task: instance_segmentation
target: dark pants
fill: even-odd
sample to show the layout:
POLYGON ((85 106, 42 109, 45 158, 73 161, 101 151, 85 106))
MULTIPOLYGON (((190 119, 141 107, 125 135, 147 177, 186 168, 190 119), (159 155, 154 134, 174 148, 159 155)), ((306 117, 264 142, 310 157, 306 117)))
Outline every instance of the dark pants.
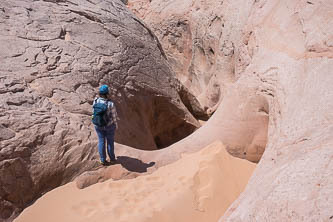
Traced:
POLYGON ((98 149, 101 161, 104 162, 106 161, 105 140, 106 138, 107 144, 107 152, 110 159, 111 160, 115 160, 114 147, 114 136, 116 127, 115 124, 112 124, 112 125, 104 127, 101 127, 95 126, 95 129, 97 133, 99 142, 98 143, 98 149))

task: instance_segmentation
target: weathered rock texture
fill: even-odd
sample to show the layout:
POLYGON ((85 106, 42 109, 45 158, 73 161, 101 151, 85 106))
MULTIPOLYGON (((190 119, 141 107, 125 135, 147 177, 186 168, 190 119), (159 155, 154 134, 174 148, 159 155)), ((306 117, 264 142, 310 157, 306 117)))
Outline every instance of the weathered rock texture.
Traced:
MULTIPOLYGON (((333 219, 333 179, 332 150, 333 138, 333 79, 331 74, 333 67, 333 13, 333 5, 331 0, 317 1, 279 1, 229 0, 225 1, 193 1, 162 1, 153 1, 146 6, 136 8, 148 24, 157 15, 153 12, 176 14, 184 8, 191 7, 190 13, 184 15, 189 17, 197 13, 195 5, 211 4, 217 11, 213 11, 212 18, 219 14, 221 20, 225 21, 223 25, 219 24, 216 30, 222 29, 222 37, 214 40, 227 43, 219 49, 228 49, 228 44, 233 49, 231 58, 235 83, 226 88, 221 104, 215 114, 204 127, 200 128, 197 132, 174 146, 178 147, 207 142, 203 137, 220 137, 224 144, 231 144, 228 150, 240 156, 243 154, 250 159, 259 157, 265 148, 258 144, 264 144, 268 134, 266 151, 246 190, 232 206, 221 221, 328 221, 333 219), (208 128, 215 133, 205 134, 208 128), (244 142, 251 145, 236 145, 244 142)), ((200 21, 205 24, 205 15, 200 21)), ((134 0, 132 8, 136 9, 134 0)))
MULTIPOLYGON (((332 163, 333 153, 333 94, 332 90, 333 80, 331 73, 333 68, 333 13, 333 5, 331 0, 317 1, 269 1, 238 0, 234 1, 215 1, 212 7, 217 8, 221 7, 228 10, 220 10, 223 16, 219 18, 226 22, 214 29, 222 30, 222 34, 230 31, 233 37, 223 35, 219 42, 226 42, 224 49, 228 49, 228 45, 233 47, 233 69, 236 82, 227 89, 215 118, 223 112, 229 120, 224 120, 220 115, 221 123, 227 124, 222 127, 211 118, 207 124, 187 139, 185 144, 191 144, 190 138, 198 141, 206 127, 218 130, 222 128, 230 129, 229 136, 221 139, 226 145, 231 140, 247 140, 247 135, 234 133, 252 129, 251 119, 238 114, 250 107, 252 111, 257 110, 258 115, 269 115, 268 142, 265 153, 246 190, 221 221, 330 221, 333 217, 332 179, 333 167, 332 163)), ((165 11, 176 14, 181 11, 186 1, 152 1, 150 5, 136 9, 148 23, 151 15, 150 8, 160 6, 161 15, 165 11)), ((262 141, 266 133, 260 126, 257 136, 253 136, 254 144, 243 150, 252 155, 264 149, 257 149, 256 141, 262 141)), ((212 3, 208 1, 193 1, 191 7, 197 4, 212 3)), ((223 137, 228 133, 221 131, 215 133, 223 137)), ((197 13, 194 6, 188 16, 197 13)), ((200 21, 205 24, 205 18, 200 21)))
POLYGON ((250 63, 251 53, 246 52, 244 48, 234 46, 242 45, 254 45, 253 38, 242 29, 250 14, 251 1, 236 2, 224 1, 206 1, 186 0, 181 2, 172 0, 162 1, 130 0, 127 5, 150 26, 156 33, 169 59, 179 78, 196 96, 201 105, 197 102, 188 102, 188 107, 198 111, 192 113, 207 117, 219 107, 217 114, 213 116, 211 120, 195 134, 185 139, 179 144, 175 144, 173 152, 198 150, 218 139, 223 141, 229 152, 236 156, 258 162, 264 151, 267 142, 268 112, 268 102, 263 93, 257 93, 255 82, 252 86, 245 84, 234 88, 234 82, 238 79, 245 68, 250 63))
POLYGON ((221 221, 327 221, 332 220, 333 213, 333 148, 333 78, 332 74, 333 64, 333 4, 331 0, 317 1, 276 1, 235 1, 240 5, 245 6, 244 2, 252 2, 251 7, 248 8, 249 18, 247 22, 243 24, 243 42, 238 43, 237 47, 244 52, 243 57, 248 58, 248 65, 244 66, 236 87, 254 84, 257 94, 265 94, 269 104, 269 124, 268 143, 264 154, 256 170, 245 191, 238 200, 234 203, 221 221))
POLYGON ((132 10, 149 25, 159 39, 166 53, 169 62, 176 73, 178 78, 197 98, 188 102, 188 107, 192 108, 193 112, 198 118, 207 119, 216 109, 226 90, 227 85, 235 81, 235 69, 233 60, 235 51, 233 43, 233 37, 237 36, 237 31, 230 21, 223 16, 230 11, 229 5, 220 0, 213 3, 210 1, 205 1, 185 0, 181 1, 169 0, 164 1, 134 0, 128 1, 128 7, 132 10))
MULTIPOLYGON (((259 161, 265 149, 267 143, 269 106, 269 100, 265 97, 269 92, 258 88, 261 83, 260 81, 245 82, 234 84, 231 82, 225 85, 225 93, 214 115, 200 128, 195 132, 177 143, 170 146, 166 149, 148 152, 132 150, 128 147, 118 144, 116 147, 116 153, 121 156, 128 156, 136 158, 146 163, 154 162, 155 164, 150 168, 150 172, 160 167, 176 161, 185 153, 189 153, 197 151, 207 146, 217 140, 221 140, 225 145, 228 152, 235 156, 255 162, 259 161)), ((239 2, 226 2, 222 5, 220 1, 217 5, 222 6, 223 12, 218 10, 211 12, 213 17, 219 15, 225 17, 225 21, 224 25, 221 24, 223 32, 227 34, 220 38, 219 42, 228 42, 232 45, 243 43, 243 35, 242 28, 247 20, 250 10, 251 2, 243 3, 248 7, 238 7, 239 2)), ((243 62, 243 57, 248 59, 241 50, 235 48, 233 53, 218 58, 224 61, 232 61, 227 66, 235 67, 234 69, 230 69, 227 75, 231 76, 237 74, 238 78, 244 68, 241 64, 246 64, 250 61, 243 62)), ((112 178, 119 178, 109 172, 116 171, 120 169, 117 168, 88 173, 79 179, 78 186, 83 187, 112 178)), ((169 5, 169 14, 174 10, 180 10, 176 1, 172 1, 169 5)), ((207 6, 202 9, 202 15, 209 9, 213 10, 215 4, 209 5, 203 1, 199 2, 207 6)), ((221 70, 220 75, 224 76, 227 70, 221 70)), ((126 171, 120 173, 126 175, 126 171)), ((130 7, 133 8, 138 2, 130 7)), ((221 47, 222 51, 227 49, 221 47)), ((198 1, 192 4, 199 4, 198 1)), ((142 7, 148 6, 143 4, 142 7)), ((209 35, 208 31, 205 35, 209 35)))
POLYGON ((43 1, 21 0, 3 0, 0 4, 0 95, 0 220, 10 220, 24 207, 42 193, 71 180, 82 172, 96 167, 96 136, 90 120, 91 104, 98 86, 103 83, 111 86, 111 96, 117 106, 120 119, 117 141, 137 148, 152 149, 166 146, 182 138, 195 130, 198 124, 183 104, 177 90, 181 90, 181 85, 173 79, 173 75, 166 62, 163 51, 154 35, 118 0, 88 1, 47 0, 43 1))
MULTIPOLYGON (((223 22, 205 34, 221 29, 221 38, 217 40, 220 51, 212 47, 218 62, 225 61, 227 67, 216 68, 216 78, 226 83, 219 99, 221 103, 212 118, 202 127, 190 136, 167 149, 149 152, 145 151, 131 150, 121 145, 117 146, 117 155, 125 155, 130 152, 135 153, 135 157, 147 164, 151 161, 155 162, 154 169, 177 160, 185 153, 201 149, 212 141, 219 139, 227 146, 228 151, 240 157, 258 161, 265 148, 265 153, 244 193, 229 209, 221 221, 329 221, 333 215, 332 177, 333 167, 332 163, 333 153, 333 95, 332 91, 333 79, 330 74, 333 67, 333 31, 332 18, 333 6, 330 0, 317 1, 259 0, 239 0, 205 1, 164 1, 153 0, 150 4, 167 6, 166 9, 184 12, 184 8, 189 9, 189 17, 193 13, 212 11, 212 21, 218 14, 223 22), (225 59, 221 53, 225 50, 225 59), (193 7, 200 5, 206 7, 193 7)), ((43 85, 36 85, 35 81, 26 83, 31 91, 26 101, 39 100, 42 107, 59 107, 59 113, 51 114, 50 120, 41 118, 51 111, 40 112, 42 116, 38 120, 45 129, 33 132, 37 142, 44 145, 43 132, 51 129, 48 124, 64 112, 66 106, 55 96, 59 90, 53 90, 53 98, 37 97, 43 94, 37 90, 43 85)), ((13 142, 18 136, 15 129, 2 124, 1 131, 1 138, 13 142)), ((22 98, 19 84, 12 84, 13 95, 8 106, 15 106, 22 98)), ((31 156, 29 143, 17 150, 12 147, 10 153, 31 156)), ((86 175, 81 182, 82 187, 104 179, 93 174, 90 178, 86 175)), ((13 168, 20 169, 23 161, 14 159, 13 163, 6 161, 7 166, 14 167, 3 172, 18 172, 13 168)), ((121 171, 116 175, 107 174, 108 169, 99 175, 110 178, 128 174, 121 171)), ((63 114, 72 115, 70 124, 83 121, 78 114, 63 114)), ((10 115, 17 118, 19 111, 13 112, 0 117, 8 121, 10 115)), ((46 156, 48 146, 40 145, 43 149, 37 153, 41 156, 46 156)), ((79 127, 60 135, 73 135, 79 127)), ((30 186, 34 180, 32 179, 26 184, 18 182, 19 186, 30 186)), ((209 50, 205 49, 200 61, 204 61, 209 50)), ((63 123, 56 131, 70 128, 63 123)), ((28 174, 23 173, 11 178, 20 178, 28 174)), ((63 147, 59 148, 60 152, 69 155, 63 147)), ((174 56, 166 50, 169 61, 174 56)), ((189 96, 182 101, 196 101, 189 96)), ((35 156, 31 157, 27 161, 39 159, 35 156)), ((25 106, 34 107, 28 102, 24 102, 25 106)), ((159 50, 155 43, 153 53, 159 50)), ((24 139, 30 134, 20 134, 24 139)), ((29 126, 25 121, 20 127, 29 126)), ((14 53, 14 59, 22 59, 14 53)), ((32 118, 37 118, 36 114, 31 113, 32 118)), ((7 191, 14 186, 7 185, 7 191)), ((206 72, 208 77, 210 79, 211 72, 206 72)), ((6 199, 14 198, 7 194, 6 199)), ((169 40, 161 43, 168 45, 169 40)), ((207 21, 203 16, 203 25, 207 21)), ((186 64, 181 59, 179 64, 186 64)), ((157 12, 154 18, 158 21, 157 12)), ((48 162, 41 165, 46 167, 48 162)))
MULTIPOLYGON (((333 181, 332 177, 333 167, 332 163, 333 153, 332 147, 333 121, 333 95, 332 91, 333 79, 330 73, 333 67, 332 36, 332 11, 333 4, 329 1, 259 1, 239 0, 237 1, 224 1, 225 13, 223 17, 227 21, 223 28, 233 30, 232 35, 225 37, 234 47, 232 58, 235 73, 235 83, 228 86, 218 109, 205 125, 193 134, 185 139, 165 150, 150 153, 142 152, 136 156, 145 161, 149 159, 156 162, 156 167, 169 163, 179 158, 183 152, 189 152, 203 147, 208 141, 220 138, 227 146, 229 151, 241 157, 259 159, 266 145, 266 135, 268 142, 265 153, 246 190, 220 221, 329 221, 332 217, 333 205, 332 192, 333 181)), ((174 3, 174 8, 178 10, 178 5, 174 3)))

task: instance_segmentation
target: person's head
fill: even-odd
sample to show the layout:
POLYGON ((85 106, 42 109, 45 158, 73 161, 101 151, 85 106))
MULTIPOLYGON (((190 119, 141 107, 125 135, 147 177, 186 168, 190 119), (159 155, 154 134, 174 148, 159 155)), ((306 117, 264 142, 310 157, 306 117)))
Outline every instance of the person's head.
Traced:
POLYGON ((107 97, 108 93, 109 93, 109 89, 107 85, 102 85, 101 87, 100 85, 99 91, 99 95, 103 97, 107 97))

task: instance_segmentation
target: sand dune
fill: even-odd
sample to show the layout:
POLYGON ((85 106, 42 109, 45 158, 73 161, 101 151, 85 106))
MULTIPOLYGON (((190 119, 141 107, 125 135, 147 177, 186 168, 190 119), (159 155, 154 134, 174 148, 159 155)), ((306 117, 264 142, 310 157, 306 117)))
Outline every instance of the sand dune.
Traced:
POLYGON ((176 162, 160 168, 151 174, 128 180, 116 181, 111 180, 94 185, 82 190, 78 189, 74 183, 67 184, 48 193, 38 200, 31 206, 25 209, 15 222, 62 221, 80 222, 91 221, 114 221, 125 222, 134 221, 138 222, 195 221, 217 221, 227 208, 238 196, 243 190, 255 167, 253 163, 233 157, 227 153, 221 142, 215 142, 199 152, 186 155, 176 162))

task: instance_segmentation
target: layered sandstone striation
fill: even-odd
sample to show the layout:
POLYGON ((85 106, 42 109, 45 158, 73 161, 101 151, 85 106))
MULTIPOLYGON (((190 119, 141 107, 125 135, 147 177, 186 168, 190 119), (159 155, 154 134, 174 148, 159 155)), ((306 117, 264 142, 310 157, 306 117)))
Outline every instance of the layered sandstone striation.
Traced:
POLYGON ((71 1, 63 0, 34 1, 30 0, 3 0, 0 5, 0 58, 1 62, 0 75, 0 220, 10 220, 29 203, 46 191, 68 182, 81 173, 97 167, 96 136, 90 119, 92 102, 99 84, 108 84, 111 88, 111 97, 117 106, 119 117, 119 128, 116 140, 124 144, 143 149, 154 149, 164 147, 193 132, 199 125, 192 115, 183 104, 179 92, 182 87, 180 83, 174 79, 173 74, 166 61, 163 50, 154 34, 126 8, 122 2, 117 0, 89 1, 75 0, 71 1))
POLYGON ((129 180, 113 181, 111 180, 91 186, 82 190, 76 188, 75 184, 71 183, 53 190, 42 197, 33 205, 25 210, 15 221, 78 221, 128 221, 149 222, 158 221, 162 222, 177 221, 192 221, 196 222, 207 221, 216 221, 244 188, 255 167, 253 163, 231 156, 225 149, 221 142, 216 142, 196 153, 186 155, 174 163, 160 168, 151 174, 142 176, 129 180), (58 206, 53 208, 49 206, 58 206))

